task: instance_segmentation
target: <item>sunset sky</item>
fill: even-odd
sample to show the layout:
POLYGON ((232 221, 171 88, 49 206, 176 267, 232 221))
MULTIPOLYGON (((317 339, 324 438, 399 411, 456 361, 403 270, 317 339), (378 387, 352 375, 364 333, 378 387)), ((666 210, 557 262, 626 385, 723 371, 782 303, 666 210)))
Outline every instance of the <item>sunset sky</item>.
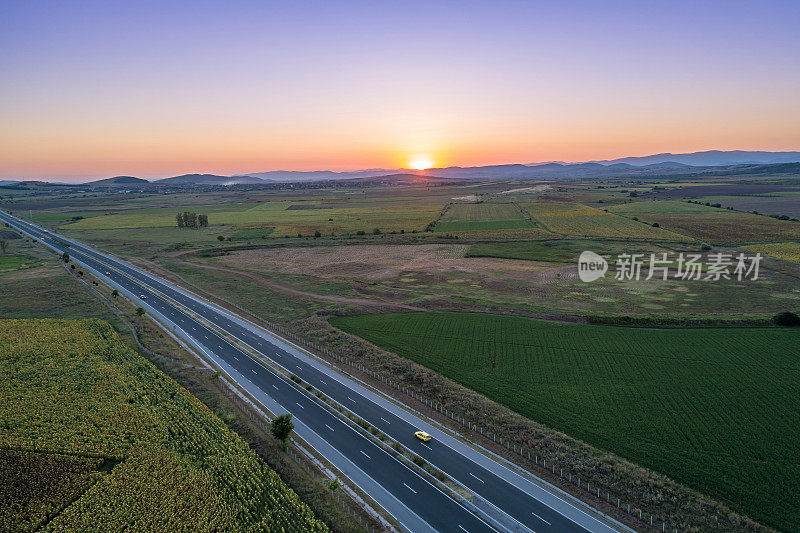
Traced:
POLYGON ((191 172, 230 174, 272 170, 395 168, 427 161, 436 166, 593 160, 654 153, 725 149, 795 150, 800 148, 800 1, 645 2, 434 2, 292 2, 104 1, 0 2, 0 178, 79 180, 117 175, 160 177, 191 172))

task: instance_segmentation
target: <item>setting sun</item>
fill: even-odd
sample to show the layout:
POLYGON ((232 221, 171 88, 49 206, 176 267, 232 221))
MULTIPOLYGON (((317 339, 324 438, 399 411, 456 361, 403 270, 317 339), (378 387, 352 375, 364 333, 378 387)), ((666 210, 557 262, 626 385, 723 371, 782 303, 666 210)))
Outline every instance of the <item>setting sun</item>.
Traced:
POLYGON ((427 155, 415 155, 410 159, 409 164, 409 168, 417 170, 424 170, 432 167, 434 163, 433 159, 427 155))

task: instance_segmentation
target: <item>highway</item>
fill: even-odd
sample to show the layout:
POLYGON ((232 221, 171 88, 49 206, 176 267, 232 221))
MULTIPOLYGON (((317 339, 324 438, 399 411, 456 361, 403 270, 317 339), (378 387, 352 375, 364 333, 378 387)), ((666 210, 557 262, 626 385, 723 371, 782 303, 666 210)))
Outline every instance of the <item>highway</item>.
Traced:
POLYGON ((548 532, 577 531, 608 532, 623 529, 547 486, 519 473, 477 451, 434 424, 406 410, 257 325, 186 290, 117 258, 61 236, 57 236, 39 227, 0 211, 0 219, 41 242, 58 253, 67 252, 72 260, 90 270, 146 309, 153 316, 271 411, 292 413, 298 435, 340 470, 410 531, 503 531, 512 523, 521 531, 548 532), (474 506, 459 501, 433 484, 308 396, 249 353, 250 350, 284 368, 362 418, 506 515, 501 523, 474 506), (434 436, 431 442, 423 443, 412 435, 419 428, 434 436))

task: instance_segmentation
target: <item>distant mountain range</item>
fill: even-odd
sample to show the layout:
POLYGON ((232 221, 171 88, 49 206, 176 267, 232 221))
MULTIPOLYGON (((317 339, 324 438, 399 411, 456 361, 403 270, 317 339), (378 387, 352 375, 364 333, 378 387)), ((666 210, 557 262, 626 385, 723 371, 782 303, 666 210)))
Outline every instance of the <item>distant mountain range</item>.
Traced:
POLYGON ((158 184, 181 185, 191 184, 196 185, 227 185, 250 184, 264 183, 266 181, 271 181, 248 175, 226 176, 207 174, 188 174, 157 180, 153 183, 158 184))
POLYGON ((711 150, 711 151, 677 154, 666 153, 639 157, 628 157, 611 160, 594 161, 606 165, 618 163, 629 164, 635 166, 640 166, 669 163, 683 164, 689 166, 724 166, 746 164, 767 164, 800 162, 800 152, 796 151, 778 152, 756 151, 727 151, 711 150))
MULTIPOLYGON (((710 151, 680 154, 668 153, 637 157, 628 157, 610 160, 575 163, 556 162, 459 167, 430 168, 423 171, 404 169, 371 169, 338 172, 325 170, 319 171, 276 171, 254 172, 231 176, 208 174, 188 174, 150 181, 130 176, 120 176, 79 184, 85 187, 132 189, 139 189, 157 186, 171 186, 175 187, 249 185, 276 183, 295 183, 384 177, 398 175, 461 180, 486 179, 522 179, 559 178, 569 179, 618 176, 623 177, 657 175, 690 175, 726 172, 731 173, 742 173, 795 172, 796 163, 800 163, 800 152, 736 151, 710 151), (758 171, 755 167, 760 165, 764 167, 758 171)), ((18 181, 0 181, 0 186, 14 186, 18 181)), ((21 183, 30 184, 35 182, 27 181, 21 183)))
POLYGON ((471 179, 504 179, 546 177, 587 177, 591 175, 607 175, 627 171, 636 171, 640 169, 674 169, 695 167, 773 164, 777 163, 800 162, 800 152, 738 151, 712 151, 678 154, 665 153, 639 157, 629 157, 610 160, 573 163, 556 162, 496 165, 473 167, 455 167, 433 168, 418 172, 405 169, 375 169, 339 172, 327 171, 314 171, 310 172, 294 171, 248 172, 248 176, 267 178, 277 182, 315 181, 335 179, 348 179, 405 173, 446 178, 471 179))
POLYGON ((117 187, 117 186, 121 187, 136 186, 148 185, 152 183, 145 179, 131 176, 118 176, 85 183, 85 185, 89 185, 101 187, 102 186, 117 187))

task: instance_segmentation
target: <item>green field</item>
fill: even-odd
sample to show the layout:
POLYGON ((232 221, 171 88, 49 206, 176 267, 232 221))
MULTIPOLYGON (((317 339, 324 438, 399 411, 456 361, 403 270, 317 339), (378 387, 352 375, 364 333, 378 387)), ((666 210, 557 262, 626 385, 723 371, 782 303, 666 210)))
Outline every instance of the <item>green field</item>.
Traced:
POLYGON ((37 265, 41 262, 37 258, 25 255, 0 255, 0 271, 4 271, 22 269, 32 267, 37 265))
MULTIPOLYGON (((385 232, 423 230, 443 207, 437 200, 425 198, 410 199, 403 197, 379 197, 364 199, 343 199, 337 203, 325 202, 321 198, 308 198, 286 199, 278 198, 260 202, 207 206, 201 203, 165 208, 142 209, 90 217, 65 225, 64 230, 105 230, 159 228, 175 228, 175 214, 179 211, 189 210, 208 214, 210 226, 234 226, 239 229, 254 228, 272 228, 273 236, 296 235, 300 233, 306 235, 319 231, 325 235, 355 233, 359 231, 372 232, 376 227, 385 232)), ((260 229, 259 237, 267 232, 260 229)))
POLYGON ((533 420, 665 474, 700 491, 723 500, 736 509, 768 525, 789 530, 800 529, 800 426, 796 423, 800 405, 800 356, 800 330, 775 328, 681 329, 642 329, 546 322, 521 317, 451 312, 409 312, 331 318, 331 324, 432 369, 507 406, 533 420))
POLYGON ((0 369, 5 379, 0 395, 0 442, 1 480, 23 487, 23 473, 34 478, 24 478, 24 491, 1 491, 0 529, 19 531, 39 529, 112 531, 125 529, 158 531, 175 530, 241 531, 248 529, 279 531, 323 531, 328 530, 250 447, 197 399, 125 345, 107 322, 96 320, 47 320, 0 320, 0 369))
POLYGON ((451 205, 435 226, 435 230, 441 232, 457 232, 491 230, 508 230, 526 228, 534 228, 536 224, 523 215, 519 209, 513 203, 456 203, 451 205))

